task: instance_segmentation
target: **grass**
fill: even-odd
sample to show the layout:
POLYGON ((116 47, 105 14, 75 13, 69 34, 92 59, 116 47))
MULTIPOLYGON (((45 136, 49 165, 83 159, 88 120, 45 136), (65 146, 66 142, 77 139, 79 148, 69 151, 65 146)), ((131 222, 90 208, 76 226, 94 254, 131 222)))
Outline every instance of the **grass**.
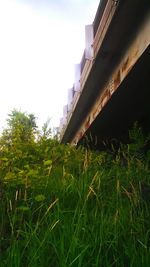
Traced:
POLYGON ((22 152, 13 151, 13 157, 9 158, 3 155, 0 168, 1 176, 1 185, 0 196, 1 200, 0 215, 0 266, 5 267, 107 267, 143 267, 149 267, 150 259, 150 186, 149 150, 144 153, 139 153, 141 145, 133 142, 129 145, 121 145, 120 149, 114 153, 88 151, 84 149, 61 145, 52 141, 47 141, 45 145, 38 146, 27 156, 22 152), (22 153, 20 157, 14 153, 22 153))

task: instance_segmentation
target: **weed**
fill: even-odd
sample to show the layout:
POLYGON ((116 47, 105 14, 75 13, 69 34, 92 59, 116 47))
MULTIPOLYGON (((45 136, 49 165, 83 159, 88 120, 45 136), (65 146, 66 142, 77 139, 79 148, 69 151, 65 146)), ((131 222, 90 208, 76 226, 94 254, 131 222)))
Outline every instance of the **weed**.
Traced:
MULTIPOLYGON (((17 139, 11 143, 3 137, 1 141, 1 148, 0 153, 1 159, 0 172, 1 176, 0 185, 0 198, 1 202, 0 217, 0 267, 11 267, 80 267, 101 267, 105 266, 122 267, 149 267, 150 257, 150 201, 150 182, 149 155, 148 150, 139 157, 139 151, 146 142, 140 130, 133 130, 132 135, 134 142, 127 145, 121 145, 114 155, 104 152, 94 152, 79 148, 72 147, 68 145, 60 145, 57 141, 45 136, 40 136, 34 140, 31 134, 30 141, 26 140, 22 146, 17 139)), ((13 127, 13 133, 18 132, 13 127)), ((24 132, 23 138, 28 137, 24 132)))

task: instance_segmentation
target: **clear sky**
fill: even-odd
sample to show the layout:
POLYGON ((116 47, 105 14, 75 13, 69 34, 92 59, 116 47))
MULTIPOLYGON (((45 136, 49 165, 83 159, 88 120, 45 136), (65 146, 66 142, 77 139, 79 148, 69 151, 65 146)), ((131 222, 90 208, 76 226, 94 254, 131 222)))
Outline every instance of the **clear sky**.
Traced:
POLYGON ((36 123, 41 127, 48 117, 51 118, 51 127, 59 126, 59 120, 63 112, 63 107, 67 102, 68 89, 72 87, 74 80, 74 64, 79 63, 81 59, 85 44, 84 43, 85 38, 84 33, 85 24, 92 24, 99 2, 99 0, 0 0, 0 131, 4 125, 7 115, 14 108, 29 113, 34 113, 38 119, 36 123))

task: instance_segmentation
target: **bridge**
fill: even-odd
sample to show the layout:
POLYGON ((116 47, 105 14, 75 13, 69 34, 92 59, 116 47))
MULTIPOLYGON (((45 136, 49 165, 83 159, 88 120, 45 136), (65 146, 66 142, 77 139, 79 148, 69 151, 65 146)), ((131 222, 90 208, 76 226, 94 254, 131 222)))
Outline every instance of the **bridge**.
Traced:
POLYGON ((84 143, 87 138, 91 143, 95 142, 96 146, 100 146, 102 141, 116 138, 120 140, 124 139, 129 128, 137 121, 142 124, 143 127, 148 128, 150 124, 150 0, 101 0, 98 7, 93 23, 85 27, 85 35, 86 43, 84 52, 80 64, 76 65, 75 82, 72 89, 70 89, 68 103, 64 108, 63 117, 60 124, 60 139, 62 143, 80 144, 84 143))

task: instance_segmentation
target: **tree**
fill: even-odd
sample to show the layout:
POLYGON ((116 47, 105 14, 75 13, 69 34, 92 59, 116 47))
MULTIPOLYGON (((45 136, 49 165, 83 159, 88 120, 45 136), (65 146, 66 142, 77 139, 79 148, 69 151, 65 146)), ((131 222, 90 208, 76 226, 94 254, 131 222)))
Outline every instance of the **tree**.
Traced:
POLYGON ((7 115, 10 117, 7 120, 7 126, 5 130, 3 131, 1 139, 1 143, 10 146, 17 143, 19 144, 23 144, 31 142, 35 140, 35 135, 37 131, 36 119, 34 115, 33 114, 29 114, 29 115, 23 112, 14 109, 11 114, 7 115))

